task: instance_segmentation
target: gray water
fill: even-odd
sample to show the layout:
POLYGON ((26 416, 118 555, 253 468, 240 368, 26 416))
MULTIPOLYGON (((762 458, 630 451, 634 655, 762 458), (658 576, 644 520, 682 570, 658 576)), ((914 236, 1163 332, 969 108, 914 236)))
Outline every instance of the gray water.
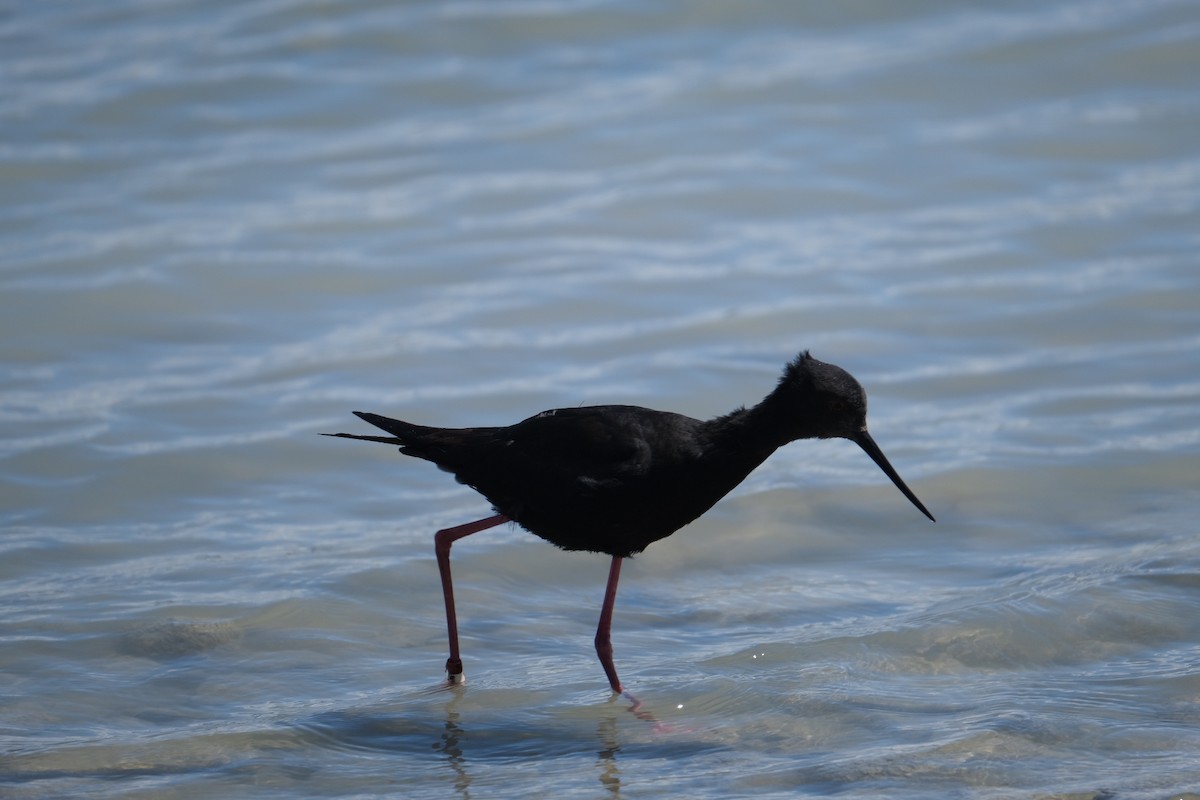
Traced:
POLYGON ((1056 0, 973 7, 951 2, 373 2, 107 0, 103 3, 12 3, 0 15, 0 696, 0 793, 7 797, 609 797, 1172 798, 1200 791, 1200 263, 1200 4, 1183 0, 1056 0), (708 417, 760 399, 800 348, 852 371, 870 392, 873 435, 939 521, 927 522, 851 442, 797 442, 780 451, 707 516, 626 564, 613 627, 617 666, 643 707, 611 697, 591 645, 608 559, 560 550, 507 525, 459 542, 454 555, 468 684, 440 691, 446 636, 431 533, 491 513, 483 499, 432 467, 382 446, 322 438, 319 431, 371 432, 352 409, 446 426, 506 424, 547 408, 625 402, 708 417))

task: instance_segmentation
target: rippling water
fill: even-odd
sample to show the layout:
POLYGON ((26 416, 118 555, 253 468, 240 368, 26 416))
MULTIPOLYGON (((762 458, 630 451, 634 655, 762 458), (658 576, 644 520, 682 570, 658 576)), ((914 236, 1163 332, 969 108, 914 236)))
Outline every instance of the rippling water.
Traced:
POLYGON ((1200 790, 1200 361, 1200 88, 1200 5, 1185 0, 1013 2, 987 10, 951 3, 373 2, 24 2, 0 14, 0 554, 0 785, 5 796, 816 797, 1195 798, 1200 790), (627 402, 708 417, 761 398, 800 348, 850 369, 869 389, 873 434, 939 522, 926 522, 852 444, 802 441, 780 451, 711 514, 627 564, 613 628, 618 666, 643 708, 611 699, 590 645, 608 559, 562 552, 507 526, 461 542, 454 550, 468 686, 436 692, 446 643, 431 532, 489 513, 481 498, 428 465, 370 445, 319 438, 318 431, 363 430, 353 408, 439 425, 506 424, 548 407, 627 402))

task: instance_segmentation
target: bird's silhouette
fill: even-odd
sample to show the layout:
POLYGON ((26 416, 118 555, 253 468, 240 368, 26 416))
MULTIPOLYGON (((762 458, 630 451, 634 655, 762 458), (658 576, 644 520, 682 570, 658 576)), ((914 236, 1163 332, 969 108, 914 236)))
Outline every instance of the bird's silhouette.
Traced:
POLYGON ((867 398, 862 386, 845 370, 812 357, 806 350, 787 365, 776 387, 759 404, 707 420, 635 406, 607 405, 547 410, 508 427, 432 428, 361 411, 354 414, 391 435, 371 436, 342 433, 326 435, 398 445, 401 453, 430 461, 487 497, 497 514, 484 519, 436 532, 435 541, 447 613, 450 653, 446 669, 452 682, 463 681, 449 561, 450 546, 457 539, 510 520, 561 548, 605 553, 613 558, 595 641, 597 653, 614 692, 624 692, 612 660, 611 619, 622 561, 700 517, 781 446, 805 438, 846 438, 858 444, 922 513, 935 519, 899 476, 868 432, 866 424, 867 398))

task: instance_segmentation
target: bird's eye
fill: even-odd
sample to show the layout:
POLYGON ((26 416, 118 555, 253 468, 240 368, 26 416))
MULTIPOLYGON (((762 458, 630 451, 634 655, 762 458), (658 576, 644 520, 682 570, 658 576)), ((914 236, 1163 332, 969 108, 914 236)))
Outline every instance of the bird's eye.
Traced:
POLYGON ((839 412, 845 411, 847 407, 845 401, 839 399, 835 399, 830 402, 830 408, 832 411, 839 412))

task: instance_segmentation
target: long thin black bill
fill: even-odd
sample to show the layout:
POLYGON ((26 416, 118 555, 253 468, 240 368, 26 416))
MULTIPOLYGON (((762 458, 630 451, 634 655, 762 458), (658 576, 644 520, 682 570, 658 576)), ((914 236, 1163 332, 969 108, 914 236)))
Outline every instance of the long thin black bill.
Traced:
POLYGON ((904 482, 889 462, 880 448, 875 442, 868 432, 864 429, 853 439, 873 460, 893 482, 900 491, 926 516, 932 521, 937 521, 904 482))

